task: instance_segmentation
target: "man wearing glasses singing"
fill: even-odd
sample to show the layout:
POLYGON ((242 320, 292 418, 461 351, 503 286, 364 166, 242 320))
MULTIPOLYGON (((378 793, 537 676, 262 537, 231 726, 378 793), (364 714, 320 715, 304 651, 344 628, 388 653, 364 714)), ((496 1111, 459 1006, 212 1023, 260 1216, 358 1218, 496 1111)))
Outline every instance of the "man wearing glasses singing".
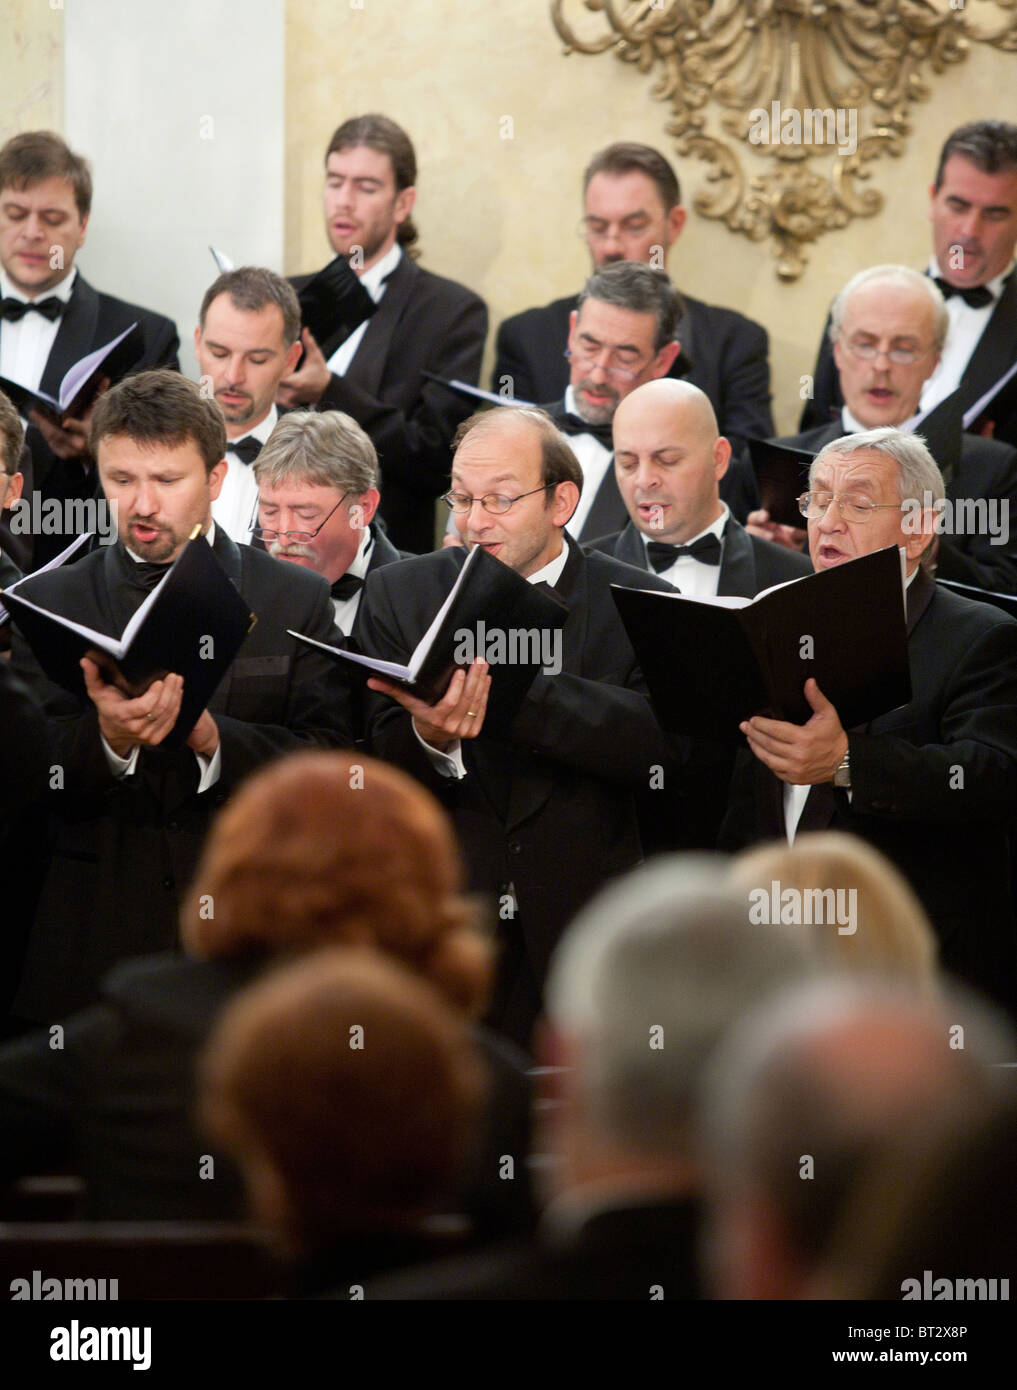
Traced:
POLYGON ((939 937, 941 964, 1011 1008, 1017 997, 1017 949, 1008 839, 1017 807, 1017 623, 991 605, 962 598, 934 582, 919 562, 933 535, 937 504, 944 496, 942 476, 923 442, 913 435, 882 427, 831 441, 813 461, 801 508, 807 518, 809 551, 817 573, 894 544, 904 550, 911 702, 856 729, 845 730, 835 708, 811 679, 804 686, 813 714, 803 726, 756 715, 741 726, 753 756, 743 753, 732 787, 732 805, 720 839, 724 848, 825 828, 843 829, 870 841, 896 863, 923 903, 939 937))
POLYGON ((570 534, 584 542, 621 530, 628 517, 614 477, 611 423, 618 403, 641 384, 668 375, 681 350, 674 336, 683 312, 682 300, 663 272, 637 262, 618 262, 603 266, 588 279, 570 316, 567 350, 569 381, 562 400, 544 406, 556 426, 567 436, 583 471, 583 490, 569 525, 570 534))
POLYGON ((253 533, 272 555, 322 575, 330 584, 336 624, 345 637, 357 634, 357 618, 363 585, 369 572, 403 558, 375 520, 379 500, 377 455, 369 437, 353 418, 339 411, 289 413, 280 420, 252 468, 259 496, 253 533))
POLYGON ((550 585, 567 606, 559 674, 538 673, 512 721, 487 719, 487 699, 493 673, 481 659, 455 673, 444 697, 432 707, 378 678, 368 683, 378 694, 368 715, 371 751, 407 769, 438 795, 452 814, 468 863, 471 889, 488 895, 501 946, 490 1022, 525 1047, 541 1004, 541 991, 551 952, 569 919, 606 879, 633 867, 642 857, 634 794, 654 782, 668 786, 677 774, 675 753, 653 718, 644 684, 609 588, 613 584, 668 589, 665 581, 600 553, 586 555, 565 530, 583 487, 582 473, 566 441, 540 409, 505 406, 464 421, 456 437, 448 502, 464 545, 405 560, 369 576, 360 616, 361 646, 371 656, 405 663, 451 589, 470 549, 478 545, 530 582, 550 585))
MULTIPOLYGON (((843 434, 890 425, 906 430, 915 422, 924 385, 937 367, 946 340, 949 320, 942 293, 930 278, 901 265, 883 265, 864 270, 851 279, 833 302, 830 330, 834 358, 845 403, 838 420, 777 441, 813 453, 843 434)), ((958 527, 937 534, 925 563, 935 562, 935 576, 1000 592, 1017 593, 1017 534, 1012 535, 990 534, 988 528, 958 527)), ((999 441, 964 433, 957 465, 951 470, 942 458, 947 499, 953 504, 982 502, 970 511, 977 516, 992 499, 1008 519, 1017 510, 1017 450, 999 441)), ((763 512, 753 512, 748 519, 749 531, 782 544, 801 545, 804 535, 774 525, 763 512)), ((965 510, 954 505, 950 512, 960 517, 965 510)), ((914 428, 922 434, 921 420, 914 428)))

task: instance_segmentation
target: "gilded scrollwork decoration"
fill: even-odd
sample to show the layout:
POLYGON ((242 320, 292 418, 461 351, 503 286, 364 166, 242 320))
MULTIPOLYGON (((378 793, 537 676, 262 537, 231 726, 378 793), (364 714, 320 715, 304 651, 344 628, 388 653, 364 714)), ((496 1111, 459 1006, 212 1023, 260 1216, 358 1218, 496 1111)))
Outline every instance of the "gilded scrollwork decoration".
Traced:
POLYGON ((651 95, 671 107, 666 129, 681 156, 696 156, 707 163, 706 187, 693 200, 697 211, 758 242, 769 240, 780 279, 795 280, 804 273, 807 244, 858 217, 874 216, 884 203, 874 178, 879 160, 900 154, 909 133, 912 108, 930 97, 930 77, 965 59, 971 41, 1017 53, 1017 0, 774 0, 552 0, 550 16, 569 53, 611 53, 653 79, 651 95))

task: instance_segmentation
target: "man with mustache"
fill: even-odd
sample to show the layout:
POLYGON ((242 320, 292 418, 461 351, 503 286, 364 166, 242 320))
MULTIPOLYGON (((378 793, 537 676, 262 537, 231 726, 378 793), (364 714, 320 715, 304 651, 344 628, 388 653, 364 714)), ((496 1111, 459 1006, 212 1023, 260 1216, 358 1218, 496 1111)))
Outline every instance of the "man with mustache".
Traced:
POLYGON ((205 293, 195 334, 195 351, 206 392, 210 389, 224 417, 227 441, 225 478, 211 509, 215 520, 238 544, 251 542, 259 490, 251 466, 280 418, 275 399, 280 381, 293 370, 299 357, 301 316, 296 294, 288 282, 268 269, 244 267, 222 274, 205 293))

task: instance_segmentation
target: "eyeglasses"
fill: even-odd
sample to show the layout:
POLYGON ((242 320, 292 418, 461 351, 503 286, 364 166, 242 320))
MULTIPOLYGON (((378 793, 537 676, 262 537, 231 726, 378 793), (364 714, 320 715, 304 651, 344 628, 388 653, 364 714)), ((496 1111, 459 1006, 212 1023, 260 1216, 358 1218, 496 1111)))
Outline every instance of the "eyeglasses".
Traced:
POLYGON ((841 518, 847 521, 866 522, 875 510, 890 508, 900 511, 903 504, 878 504, 854 500, 847 495, 824 491, 816 491, 803 493, 797 500, 800 512, 806 518, 817 519, 825 515, 834 501, 836 500, 841 518))
POLYGON ((312 531, 292 531, 281 532, 276 529, 267 528, 256 525, 252 525, 252 534, 263 540, 274 540, 280 537, 298 542, 306 542, 314 539, 332 517, 350 492, 346 492, 340 499, 320 524, 312 531))
POLYGON ((590 368, 601 365, 606 375, 622 380, 633 380, 645 369, 646 363, 640 362, 633 368, 617 365, 613 363, 601 364, 599 360, 607 348, 602 345, 585 348, 581 345, 574 350, 566 348, 564 355, 567 360, 590 368))
POLYGON ((491 514, 500 515, 506 513, 516 502, 535 493, 545 491, 555 484, 546 484, 541 487, 514 497, 508 497, 492 493, 479 498, 474 498, 461 493, 449 492, 440 499, 456 514, 467 514, 475 502, 479 501, 483 509, 491 514))
POLYGON ((889 361, 897 365, 913 365, 922 358, 928 355, 929 349, 921 351, 904 348, 895 348, 884 350, 876 344, 868 342, 846 342, 845 347, 855 357, 864 361, 871 361, 877 359, 884 352, 889 361))

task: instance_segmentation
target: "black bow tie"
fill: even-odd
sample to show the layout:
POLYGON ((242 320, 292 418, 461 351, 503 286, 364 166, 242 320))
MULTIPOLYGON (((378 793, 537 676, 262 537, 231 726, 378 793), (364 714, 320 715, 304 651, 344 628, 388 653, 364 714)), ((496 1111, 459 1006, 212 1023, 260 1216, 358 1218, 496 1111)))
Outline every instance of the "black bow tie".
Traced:
POLYGON ((995 302, 995 298, 989 289, 985 286, 977 286, 965 289, 955 287, 943 278, 935 277, 934 282, 939 288, 946 300, 957 294, 962 298, 967 305, 974 308, 980 308, 995 302))
POLYGON ((228 450, 236 455, 246 465, 252 464, 257 458, 262 448, 262 443, 251 434, 236 441, 228 443, 228 450))
POLYGON ((650 564, 656 573, 661 573, 666 570, 681 556, 690 556, 704 564, 719 565, 721 560, 721 544, 718 537, 712 533, 701 537, 688 546, 677 546, 661 542, 649 541, 646 548, 650 564))
POLYGON ((362 578, 346 573, 339 577, 331 586, 331 594, 334 599, 345 601, 352 597, 362 589, 364 582, 362 578))
POLYGON ((24 301, 11 297, 0 298, 0 319, 18 322, 30 311, 38 312, 51 321, 58 319, 66 308, 65 302, 56 296, 50 296, 42 300, 34 301, 24 301))
POLYGON ((160 564, 134 560, 129 558, 125 567, 126 577, 133 587, 140 587, 147 591, 153 589, 168 573, 170 566, 169 562, 160 564))
POLYGON ((600 442, 604 447, 613 452, 612 427, 610 423, 601 425, 591 424, 572 413, 566 413, 563 417, 556 421, 557 426, 562 433, 571 436, 583 434, 590 434, 600 442))

